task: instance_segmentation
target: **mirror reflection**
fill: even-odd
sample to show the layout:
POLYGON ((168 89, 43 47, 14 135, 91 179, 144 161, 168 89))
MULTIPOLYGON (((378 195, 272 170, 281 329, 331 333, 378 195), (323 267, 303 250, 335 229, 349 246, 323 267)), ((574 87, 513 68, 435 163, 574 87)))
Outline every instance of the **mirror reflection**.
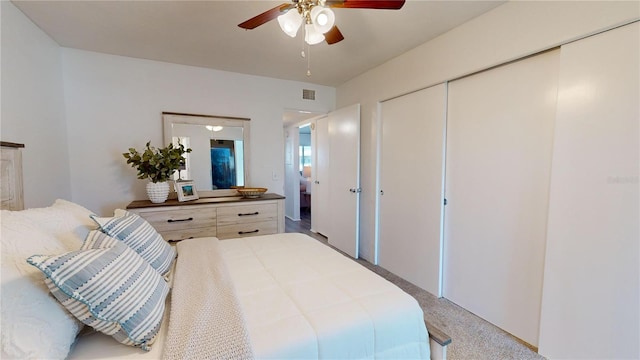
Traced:
POLYGON ((199 193, 205 196, 224 196, 234 192, 233 187, 244 186, 248 181, 247 163, 248 135, 248 119, 168 113, 163 113, 165 136, 165 143, 170 142, 174 144, 180 143, 187 147, 193 149, 191 153, 185 155, 186 159, 185 166, 174 175, 175 180, 193 180, 199 193))

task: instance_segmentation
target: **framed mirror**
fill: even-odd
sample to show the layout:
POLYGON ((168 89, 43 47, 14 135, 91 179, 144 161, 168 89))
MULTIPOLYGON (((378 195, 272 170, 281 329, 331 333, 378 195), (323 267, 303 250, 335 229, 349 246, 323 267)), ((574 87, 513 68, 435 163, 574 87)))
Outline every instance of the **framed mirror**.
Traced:
POLYGON ((250 183, 249 164, 249 137, 250 119, 230 117, 162 112, 165 146, 172 142, 175 146, 178 142, 187 148, 191 148, 192 152, 185 155, 186 160, 183 168, 174 174, 174 180, 193 180, 200 197, 234 196, 238 194, 234 187, 243 186, 250 183))

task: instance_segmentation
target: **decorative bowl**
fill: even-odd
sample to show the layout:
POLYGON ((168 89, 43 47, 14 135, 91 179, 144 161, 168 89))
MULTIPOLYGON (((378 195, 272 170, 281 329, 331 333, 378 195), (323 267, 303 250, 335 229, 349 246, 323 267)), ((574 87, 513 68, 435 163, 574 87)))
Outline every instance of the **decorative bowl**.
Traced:
POLYGON ((246 198, 257 198, 261 196, 267 191, 267 188, 237 188, 236 191, 246 198))

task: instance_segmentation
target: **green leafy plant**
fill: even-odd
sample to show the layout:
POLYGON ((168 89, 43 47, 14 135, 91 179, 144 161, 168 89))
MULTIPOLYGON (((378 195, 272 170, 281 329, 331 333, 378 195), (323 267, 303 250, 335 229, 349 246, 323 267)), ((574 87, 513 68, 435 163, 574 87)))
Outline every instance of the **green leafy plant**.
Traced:
POLYGON ((146 142, 146 147, 142 152, 138 152, 135 148, 129 148, 129 153, 123 153, 123 156, 127 159, 127 163, 138 170, 137 178, 142 179, 148 178, 155 183, 168 181, 176 170, 185 163, 184 153, 190 153, 192 149, 185 149, 183 145, 179 144, 174 147, 172 143, 163 148, 156 148, 150 145, 150 142, 146 142))

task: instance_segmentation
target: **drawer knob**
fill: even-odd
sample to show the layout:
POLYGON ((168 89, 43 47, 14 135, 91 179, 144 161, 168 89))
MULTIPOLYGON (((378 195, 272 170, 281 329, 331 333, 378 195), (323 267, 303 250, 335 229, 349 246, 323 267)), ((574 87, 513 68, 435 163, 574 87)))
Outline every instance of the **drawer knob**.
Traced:
POLYGON ((193 219, 193 217, 189 217, 191 218, 181 219, 170 219, 166 221, 169 223, 179 222, 192 221, 193 219))
POLYGON ((257 230, 247 231, 239 231, 238 234, 240 235, 254 233, 258 233, 259 231, 259 229, 255 229, 257 230))
POLYGON ((256 212, 250 213, 239 213, 238 216, 247 216, 258 215, 259 213, 257 210, 256 212))

